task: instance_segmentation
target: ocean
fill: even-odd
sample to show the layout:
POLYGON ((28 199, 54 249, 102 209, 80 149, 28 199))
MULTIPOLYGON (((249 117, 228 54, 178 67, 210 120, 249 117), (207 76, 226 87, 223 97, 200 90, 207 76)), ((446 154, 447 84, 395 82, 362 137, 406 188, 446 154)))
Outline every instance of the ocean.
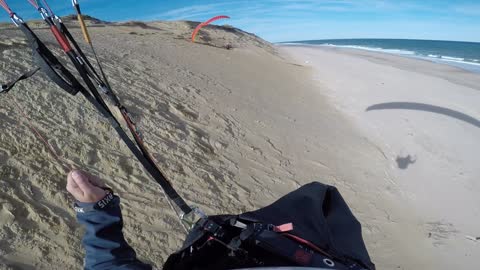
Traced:
POLYGON ((388 53, 410 57, 420 58, 426 60, 447 64, 465 69, 471 71, 480 73, 480 43, 472 42, 447 41, 425 40, 398 39, 331 39, 327 40, 313 40, 303 41, 283 42, 280 44, 301 45, 309 45, 328 46, 350 48, 388 53))

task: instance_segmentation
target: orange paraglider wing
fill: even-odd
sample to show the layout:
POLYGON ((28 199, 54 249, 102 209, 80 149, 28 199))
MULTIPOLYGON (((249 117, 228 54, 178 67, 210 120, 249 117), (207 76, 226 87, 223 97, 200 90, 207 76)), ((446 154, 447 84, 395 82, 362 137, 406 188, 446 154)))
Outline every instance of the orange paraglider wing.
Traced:
POLYGON ((217 20, 223 19, 227 19, 231 18, 229 16, 221 15, 212 18, 198 25, 193 32, 191 38, 192 42, 195 42, 195 38, 201 28, 217 20))

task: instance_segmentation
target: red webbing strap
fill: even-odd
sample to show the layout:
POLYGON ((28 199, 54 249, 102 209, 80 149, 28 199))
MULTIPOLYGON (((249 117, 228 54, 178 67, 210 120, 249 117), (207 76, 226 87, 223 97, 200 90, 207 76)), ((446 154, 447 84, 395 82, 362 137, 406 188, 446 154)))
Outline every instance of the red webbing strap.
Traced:
POLYGON ((333 256, 332 256, 318 247, 314 244, 307 240, 289 233, 283 233, 282 235, 287 237, 300 243, 305 245, 319 253, 323 255, 328 257, 333 258, 333 256))
POLYGON ((57 41, 60 45, 64 51, 64 52, 68 53, 68 52, 72 51, 70 44, 66 38, 58 29, 55 25, 51 25, 50 28, 55 37, 57 41))

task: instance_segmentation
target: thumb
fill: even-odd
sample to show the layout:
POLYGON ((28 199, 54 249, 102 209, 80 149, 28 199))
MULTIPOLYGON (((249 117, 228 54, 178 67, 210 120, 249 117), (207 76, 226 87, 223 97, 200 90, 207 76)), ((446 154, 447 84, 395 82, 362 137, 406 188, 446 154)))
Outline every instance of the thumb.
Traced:
POLYGON ((78 170, 71 172, 71 176, 75 184, 82 195, 81 198, 75 197, 78 201, 86 203, 93 203, 97 202, 103 198, 107 195, 105 190, 95 185, 91 180, 91 176, 85 172, 78 170))
POLYGON ((72 195, 78 200, 80 200, 84 195, 83 191, 81 190, 74 180, 72 175, 73 173, 73 171, 69 173, 67 177, 67 184, 66 188, 68 192, 72 195))
POLYGON ((90 183, 89 178, 87 174, 81 171, 77 170, 74 170, 71 175, 74 182, 83 193, 92 193, 94 189, 94 186, 90 183))

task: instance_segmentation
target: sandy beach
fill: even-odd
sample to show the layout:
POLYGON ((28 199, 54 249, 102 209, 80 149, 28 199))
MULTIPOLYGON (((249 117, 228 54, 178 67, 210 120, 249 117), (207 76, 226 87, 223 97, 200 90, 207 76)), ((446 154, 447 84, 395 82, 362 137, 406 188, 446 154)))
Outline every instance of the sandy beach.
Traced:
MULTIPOLYGON (((478 107, 480 100, 480 75, 449 66, 416 59, 359 50, 318 47, 284 47, 284 51, 314 69, 314 77, 323 93, 328 97, 329 103, 347 115, 384 156, 386 164, 370 164, 374 166, 384 166, 386 176, 376 181, 387 182, 389 190, 395 191, 394 201, 404 210, 398 213, 384 207, 400 237, 409 242, 408 253, 403 253, 401 246, 393 247, 397 253, 390 258, 378 256, 382 251, 372 251, 378 262, 385 260, 385 265, 379 263, 380 268, 394 268, 394 261, 403 269, 473 269, 477 264, 475 254, 480 254, 480 246, 467 237, 477 235, 480 222, 480 185, 477 180, 480 175, 477 154, 480 150, 479 137, 480 111, 478 107)), ((388 236, 392 244, 399 240, 392 234, 388 236)))
MULTIPOLYGON (((239 213, 265 206, 302 185, 314 181, 336 185, 363 226, 363 235, 370 254, 378 269, 474 269, 480 244, 465 237, 480 237, 480 185, 477 181, 480 171, 475 155, 480 151, 479 134, 480 75, 425 61, 363 51, 298 47, 276 47, 255 36, 234 28, 213 26, 205 28, 197 43, 190 43, 189 35, 196 24, 189 22, 154 22, 150 23, 107 24, 93 23, 90 31, 113 88, 131 112, 161 168, 188 202, 201 208, 208 214, 239 213)), ((126 239, 137 251, 140 259, 160 267, 169 254, 179 248, 185 235, 157 184, 149 178, 111 128, 80 96, 73 97, 63 92, 43 75, 37 75, 32 79, 23 82, 8 94, 0 96, 0 269, 81 269, 83 257, 81 242, 82 230, 76 222, 71 199, 65 189, 66 177, 60 165, 29 129, 11 99, 15 99, 66 162, 102 177, 122 199, 126 239)), ((19 31, 13 27, 2 24, 0 34, 0 82, 32 67, 31 53, 19 31)), ((60 56, 48 29, 35 29, 41 38, 60 56)), ((80 38, 80 29, 72 25, 72 32, 80 38)))

